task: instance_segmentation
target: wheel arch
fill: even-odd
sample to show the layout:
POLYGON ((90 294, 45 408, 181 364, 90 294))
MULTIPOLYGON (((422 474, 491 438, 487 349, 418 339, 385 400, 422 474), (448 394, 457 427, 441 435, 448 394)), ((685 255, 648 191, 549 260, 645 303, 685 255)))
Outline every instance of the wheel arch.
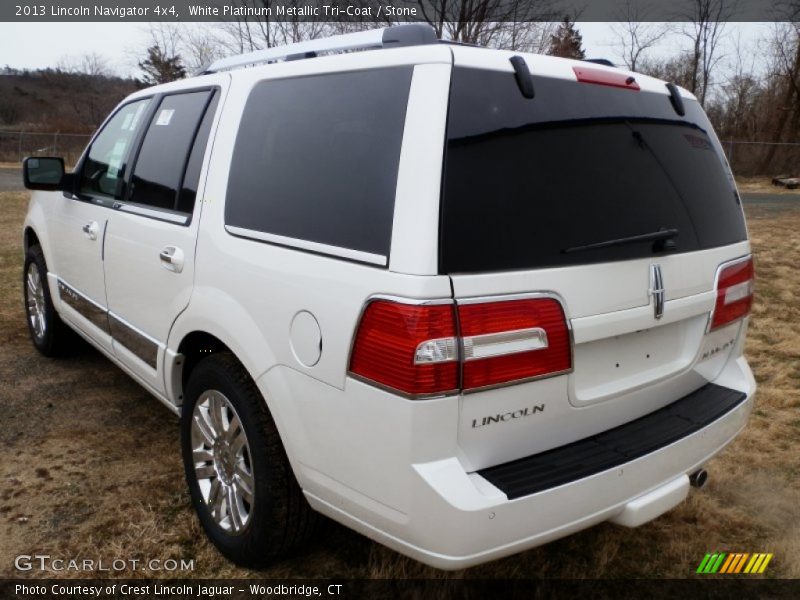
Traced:
POLYGON ((203 357, 218 352, 229 352, 239 361, 254 381, 275 364, 274 354, 256 322, 233 297, 219 289, 207 287, 195 288, 189 306, 178 317, 172 327, 167 344, 164 373, 167 392, 175 406, 182 405, 185 386, 192 371, 203 357))
POLYGON ((36 232, 32 226, 28 225, 24 227, 23 238, 23 249, 26 253, 30 247, 37 245, 41 247, 41 242, 36 232))
MULTIPOLYGON (((49 274, 57 273, 59 269, 58 259, 51 251, 50 235, 53 210, 53 202, 50 202, 49 213, 47 202, 53 200, 50 196, 51 192, 34 192, 30 200, 22 229, 23 252, 27 252, 32 247, 38 245, 42 250, 49 274)), ((52 287, 52 281, 48 280, 50 291, 53 296, 56 309, 60 308, 55 291, 52 287)))

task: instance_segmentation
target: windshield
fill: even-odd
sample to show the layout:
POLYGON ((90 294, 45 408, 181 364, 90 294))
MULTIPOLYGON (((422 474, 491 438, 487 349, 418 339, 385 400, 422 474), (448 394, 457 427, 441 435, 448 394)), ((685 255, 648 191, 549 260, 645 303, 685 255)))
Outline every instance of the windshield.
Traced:
POLYGON ((673 112, 667 95, 631 91, 549 78, 534 78, 536 98, 528 100, 521 95, 512 73, 456 68, 453 75, 445 166, 440 266, 443 273, 540 268, 640 258, 663 252, 688 252, 734 243, 746 238, 741 206, 715 140, 708 135, 711 126, 695 101, 687 101, 687 117, 682 119, 673 112))

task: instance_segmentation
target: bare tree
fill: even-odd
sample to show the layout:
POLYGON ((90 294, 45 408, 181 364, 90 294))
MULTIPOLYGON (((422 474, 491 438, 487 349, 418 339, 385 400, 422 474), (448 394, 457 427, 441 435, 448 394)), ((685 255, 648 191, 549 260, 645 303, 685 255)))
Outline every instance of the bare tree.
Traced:
POLYGON ((193 28, 188 28, 182 31, 180 42, 181 55, 189 73, 195 73, 222 56, 222 47, 218 39, 218 32, 213 28, 206 26, 198 26, 193 28))
MULTIPOLYGON (((773 63, 771 71, 780 78, 780 90, 777 103, 771 109, 776 115, 771 137, 773 141, 780 141, 783 137, 784 131, 791 116, 796 132, 800 113, 799 106, 800 102, 800 23, 776 23, 773 34, 773 63)), ((777 147, 771 145, 761 165, 761 172, 768 172, 773 162, 777 147)))
MULTIPOLYGON (((554 25, 546 20, 552 13, 553 0, 416 0, 418 12, 435 30, 439 37, 455 41, 524 51, 543 52, 547 47, 554 25)), ((253 8, 272 8, 272 17, 242 17, 236 21, 219 24, 215 44, 228 52, 240 53, 305 40, 374 28, 380 24, 371 19, 356 17, 339 22, 305 21, 302 17, 286 16, 275 18, 276 0, 242 0, 242 6, 253 8)), ((375 0, 351 0, 352 6, 373 7, 372 14, 377 14, 375 0)), ((392 25, 407 21, 401 17, 398 19, 386 19, 382 25, 392 25)), ((291 6, 303 7, 308 3, 298 0, 293 0, 291 6)))
POLYGON ((97 53, 85 53, 78 56, 66 56, 61 58, 57 64, 57 69, 66 73, 104 77, 109 77, 114 75, 113 69, 109 66, 108 61, 97 53))
MULTIPOLYGON (((223 55, 230 45, 228 37, 223 32, 222 28, 232 25, 231 23, 213 24, 186 23, 182 24, 155 22, 147 25, 147 41, 146 49, 157 48, 162 57, 177 58, 188 74, 194 73, 223 55)), ((131 67, 139 67, 142 55, 146 51, 141 48, 136 48, 128 51, 131 67)), ((234 51, 244 51, 233 48, 234 51)))
POLYGON ((95 53, 86 53, 76 56, 64 56, 57 62, 57 68, 53 71, 48 70, 45 76, 56 88, 63 92, 67 92, 61 100, 62 104, 70 107, 72 113, 71 120, 81 128, 89 129, 102 119, 104 110, 108 110, 108 106, 98 99, 110 78, 115 77, 105 58, 95 53))
POLYGON ((687 89, 691 89, 692 73, 691 64, 683 54, 678 55, 663 59, 657 59, 647 56, 641 57, 637 65, 638 72, 660 79, 671 82, 687 89))
POLYGON ((543 32, 551 33, 551 26, 545 22, 553 19, 555 3, 551 0, 417 0, 419 9, 425 21, 433 27, 439 37, 460 42, 520 50, 542 50, 542 38, 549 39, 543 32))
POLYGON ((732 137, 739 139, 754 140, 758 138, 759 129, 763 118, 758 106, 764 101, 762 83, 755 73, 755 62, 757 54, 750 49, 742 46, 741 36, 738 36, 734 44, 734 58, 730 67, 730 71, 721 87, 722 91, 720 103, 723 110, 719 116, 715 128, 721 136, 732 137))
POLYGON ((178 24, 163 22, 154 22, 148 24, 148 34, 149 40, 148 47, 157 46, 165 56, 179 56, 181 53, 185 27, 178 24))
POLYGON ((640 60, 645 54, 649 50, 659 43, 669 30, 665 25, 647 22, 647 8, 634 0, 626 0, 625 4, 621 7, 617 13, 618 22, 610 26, 617 38, 617 46, 623 61, 631 71, 636 71, 640 60))
POLYGON ((551 37, 559 24, 552 22, 514 22, 502 23, 503 27, 493 33, 492 39, 484 41, 480 39, 479 43, 497 48, 542 54, 546 53, 549 46, 551 37))
POLYGON ((698 97, 701 105, 705 106, 710 86, 712 82, 711 75, 714 68, 722 57, 717 52, 719 43, 724 34, 725 24, 735 11, 735 0, 690 0, 689 7, 680 13, 679 17, 688 22, 678 31, 691 40, 691 48, 689 54, 691 69, 690 91, 698 97))
POLYGON ((279 3, 272 0, 240 0, 239 5, 246 9, 269 9, 273 16, 243 16, 234 21, 220 24, 217 40, 219 45, 230 52, 241 53, 322 37, 330 31, 330 24, 323 21, 315 20, 307 21, 301 15, 287 14, 276 16, 278 5, 289 9, 299 9, 309 4, 300 0, 284 0, 279 3))

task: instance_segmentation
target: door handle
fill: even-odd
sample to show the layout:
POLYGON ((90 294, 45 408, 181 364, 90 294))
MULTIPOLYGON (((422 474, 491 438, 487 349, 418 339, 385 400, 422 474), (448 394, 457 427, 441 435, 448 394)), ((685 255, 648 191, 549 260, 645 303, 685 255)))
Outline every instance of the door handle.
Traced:
POLYGON ((184 264, 184 254, 182 250, 175 246, 166 246, 159 254, 159 258, 163 267, 171 271, 178 273, 182 271, 184 264))
POLYGON ((82 226, 82 230, 87 237, 91 240, 96 240, 99 230, 99 225, 96 221, 92 221, 82 226))

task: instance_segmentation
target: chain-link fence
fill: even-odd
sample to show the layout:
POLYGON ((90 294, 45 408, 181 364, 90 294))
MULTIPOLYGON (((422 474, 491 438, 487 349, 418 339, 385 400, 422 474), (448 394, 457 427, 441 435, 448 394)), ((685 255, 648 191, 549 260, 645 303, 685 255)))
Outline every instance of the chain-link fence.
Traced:
POLYGON ((759 142, 727 140, 722 141, 730 166, 736 176, 800 176, 800 142, 759 142))
MULTIPOLYGON (((758 142, 731 140, 721 141, 733 171, 737 176, 767 176, 772 177, 780 175, 800 176, 800 142, 758 142)), ((19 163, 26 156, 42 155, 61 156, 68 165, 74 165, 92 136, 85 134, 76 134, 10 131, 0 131, 0 162, 19 163)))
POLYGON ((64 158, 67 165, 75 164, 92 136, 85 134, 74 134, 14 131, 0 131, 0 162, 19 163, 25 156, 59 156, 64 158))

